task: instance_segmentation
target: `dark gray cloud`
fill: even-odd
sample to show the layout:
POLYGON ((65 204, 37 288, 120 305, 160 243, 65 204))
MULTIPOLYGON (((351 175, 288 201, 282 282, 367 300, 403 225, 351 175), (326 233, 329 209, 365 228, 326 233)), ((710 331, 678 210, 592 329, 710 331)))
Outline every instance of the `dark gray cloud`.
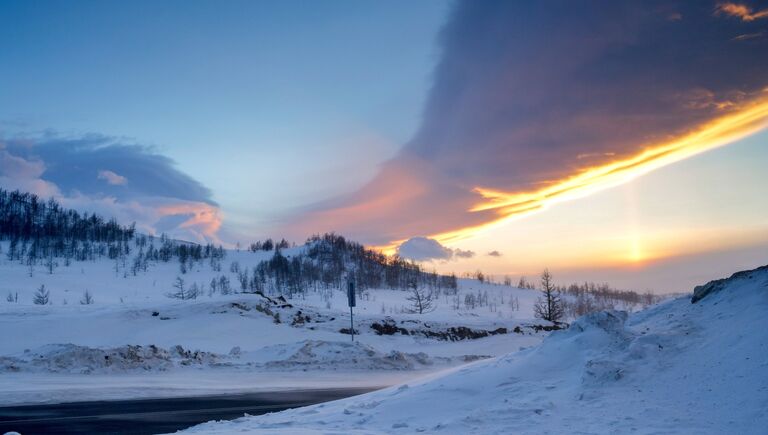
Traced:
POLYGON ((438 260, 447 261, 453 259, 465 259, 475 257, 475 252, 470 250, 452 249, 444 246, 436 240, 425 237, 413 237, 400 244, 397 248, 397 254, 404 258, 419 261, 429 261, 438 260))
POLYGON ((453 252, 454 256, 460 258, 472 258, 475 256, 475 252, 470 250, 468 250, 454 249, 453 252))
POLYGON ((761 37, 768 28, 768 19, 756 18, 768 7, 768 1, 750 1, 747 8, 729 8, 726 14, 720 1, 653 0, 640 2, 559 0, 543 2, 500 1, 458 1, 440 36, 441 58, 436 68, 419 130, 398 156, 384 166, 378 176, 356 193, 321 204, 288 227, 298 235, 331 228, 376 244, 405 239, 414 234, 437 234, 497 220, 500 211, 468 212, 481 199, 473 189, 480 187, 507 192, 530 192, 593 168, 634 157, 643 151, 689 133, 765 98, 768 87, 768 38, 761 37))
POLYGON ((487 255, 493 257, 501 257, 503 254, 500 252, 496 250, 495 250, 488 252, 487 255))
POLYGON ((418 261, 443 260, 447 260, 451 258, 453 254, 452 250, 441 245, 440 243, 433 239, 422 237, 414 237, 402 243, 397 250, 398 255, 402 257, 418 261))
POLYGON ((173 160, 156 152, 150 147, 128 143, 116 138, 98 135, 90 135, 76 138, 49 137, 29 139, 12 139, 4 141, 5 149, 11 154, 29 161, 40 161, 46 163, 42 178, 55 184, 65 193, 76 191, 86 195, 102 194, 114 196, 121 199, 149 196, 155 196, 202 202, 215 205, 210 190, 188 175, 178 170, 173 160), (122 177, 126 182, 118 182, 122 177))
POLYGON ((165 232, 175 237, 193 241, 218 241, 217 233, 221 225, 221 215, 207 188, 191 177, 178 170, 172 160, 148 147, 124 142, 118 139, 97 135, 69 138, 47 135, 43 137, 0 139, 0 187, 31 192, 46 198, 54 197, 66 207, 116 218, 124 224, 136 222, 139 230, 152 233, 165 232))

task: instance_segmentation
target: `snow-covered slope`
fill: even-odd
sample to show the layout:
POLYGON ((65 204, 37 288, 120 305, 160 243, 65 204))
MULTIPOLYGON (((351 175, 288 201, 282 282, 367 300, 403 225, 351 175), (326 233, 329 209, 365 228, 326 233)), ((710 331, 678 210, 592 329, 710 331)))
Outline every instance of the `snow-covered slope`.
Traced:
POLYGON ((596 433, 768 434, 768 268, 738 274, 711 287, 711 291, 693 305, 688 297, 675 299, 628 317, 625 312, 611 311, 592 314, 577 320, 568 330, 555 332, 536 347, 465 366, 448 373, 340 401, 228 422, 210 423, 190 429, 189 433, 223 434, 228 433, 410 433, 419 432, 460 434, 559 433, 596 433))
MULTIPOLYGON (((534 319, 532 307, 539 291, 479 283, 474 280, 459 280, 458 294, 440 294, 434 311, 422 315, 406 313, 408 291, 387 289, 368 289, 358 299, 355 314, 356 344, 350 344, 350 335, 341 331, 350 325, 346 296, 340 289, 308 288, 306 292, 289 295, 242 293, 224 295, 207 291, 195 300, 180 300, 167 297, 177 276, 206 288, 211 279, 226 276, 239 292, 240 286, 233 264, 250 271, 273 253, 269 252, 228 251, 218 271, 208 262, 196 262, 182 274, 177 261, 151 263, 147 270, 134 274, 119 261, 104 258, 67 264, 58 258, 59 266, 50 271, 38 265, 33 268, 0 254, 0 329, 5 335, 0 341, 0 404, 192 395, 289 387, 382 386, 537 344, 548 333, 532 327, 543 322, 534 319), (49 305, 32 304, 34 292, 43 284, 50 293, 49 305), (469 296, 484 303, 456 306, 454 300, 469 296), (94 304, 80 305, 85 290, 93 295, 94 304), (478 339, 461 339, 486 335, 478 339)), ((285 256, 297 255, 304 247, 285 249, 285 256)), ((0 242, 3 253, 8 253, 8 242, 0 242)))

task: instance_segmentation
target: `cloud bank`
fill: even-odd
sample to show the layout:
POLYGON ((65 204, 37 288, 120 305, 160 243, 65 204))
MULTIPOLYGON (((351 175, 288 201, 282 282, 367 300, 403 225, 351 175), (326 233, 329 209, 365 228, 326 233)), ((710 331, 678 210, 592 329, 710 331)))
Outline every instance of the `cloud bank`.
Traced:
POLYGON ((440 36, 441 58, 435 70, 420 129, 395 159, 384 164, 376 178, 355 193, 315 205, 284 229, 298 237, 318 231, 335 230, 372 244, 388 245, 421 233, 443 243, 471 235, 490 224, 542 209, 554 202, 575 198, 625 181, 640 174, 730 142, 765 127, 768 116, 768 38, 743 35, 764 35, 768 21, 761 18, 767 2, 733 3, 671 1, 626 2, 561 0, 549 2, 461 1, 456 4, 440 36))
POLYGON ((117 218, 123 224, 136 222, 138 230, 149 233, 165 232, 173 237, 196 242, 219 242, 217 233, 221 225, 221 213, 209 190, 191 177, 179 171, 172 160, 145 146, 125 143, 115 138, 97 135, 69 138, 48 135, 44 137, 0 140, 0 188, 17 189, 56 199, 66 207, 117 218))

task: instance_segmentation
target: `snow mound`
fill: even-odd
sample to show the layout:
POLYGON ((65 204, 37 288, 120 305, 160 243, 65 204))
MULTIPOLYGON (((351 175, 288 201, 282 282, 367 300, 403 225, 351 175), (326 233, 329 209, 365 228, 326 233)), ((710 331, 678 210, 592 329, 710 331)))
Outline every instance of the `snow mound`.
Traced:
POLYGON ((189 367, 209 368, 222 367, 237 369, 287 372, 301 370, 336 371, 411 370, 487 358, 483 356, 465 355, 458 357, 431 357, 424 353, 408 353, 396 351, 385 353, 359 342, 348 342, 313 340, 305 340, 300 342, 269 346, 253 352, 244 352, 237 346, 226 355, 196 350, 188 350, 179 345, 167 349, 154 345, 129 345, 110 348, 96 348, 71 344, 60 344, 46 345, 32 351, 28 349, 18 356, 0 356, 0 373, 31 372, 86 374, 167 371, 173 369, 189 367))
MULTIPOLYGON (((270 369, 289 370, 298 368, 344 370, 410 370, 434 364, 434 360, 424 353, 406 353, 395 351, 383 353, 370 346, 357 342, 349 342, 306 340, 299 343, 298 348, 285 358, 266 362, 263 367, 270 369)), ((442 358, 437 359, 442 362, 442 358)))
POLYGON ((762 268, 719 283, 717 290, 693 305, 685 296, 632 315, 616 311, 596 313, 577 319, 568 330, 554 332, 538 346, 493 359, 470 364, 430 378, 339 401, 227 422, 209 423, 188 429, 188 433, 358 433, 375 434, 433 432, 452 434, 627 433, 765 434, 768 422, 768 268, 762 268))
POLYGON ((103 349, 69 344, 53 344, 40 347, 33 351, 26 350, 20 357, 0 357, 0 373, 25 371, 63 373, 113 373, 139 371, 162 371, 181 366, 210 366, 218 363, 226 357, 209 352, 191 351, 177 345, 169 349, 166 349, 152 345, 147 346, 131 345, 103 349))

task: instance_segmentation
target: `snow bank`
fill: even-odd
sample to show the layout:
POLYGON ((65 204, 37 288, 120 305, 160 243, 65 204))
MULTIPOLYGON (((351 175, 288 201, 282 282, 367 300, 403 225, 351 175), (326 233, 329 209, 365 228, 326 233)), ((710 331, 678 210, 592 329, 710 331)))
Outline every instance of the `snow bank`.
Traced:
MULTIPOLYGON (((440 364, 447 364, 453 362, 457 358, 433 358, 423 352, 415 353, 409 353, 394 351, 387 353, 380 352, 370 346, 357 342, 331 342, 312 340, 305 340, 285 358, 264 363, 264 368, 275 370, 305 369, 320 370, 412 370, 440 364)), ((470 355, 460 358, 465 361, 472 358, 470 355)))
POLYGON ((360 343, 316 340, 305 340, 295 343, 274 345, 252 352, 242 352, 238 346, 225 355, 197 350, 188 350, 179 345, 167 349, 153 345, 146 346, 130 345, 104 349, 70 344, 56 344, 43 346, 34 350, 27 350, 18 356, 0 356, 0 373, 32 372, 43 373, 94 374, 168 371, 174 369, 191 367, 204 368, 227 368, 286 372, 298 370, 326 371, 417 370, 460 363, 489 357, 477 355, 465 355, 453 357, 431 357, 424 352, 410 353, 395 351, 381 352, 368 345, 360 343))
POLYGON ((588 315, 574 322, 569 330, 554 332, 538 346, 487 361, 479 362, 427 379, 336 402, 228 422, 212 422, 189 429, 187 433, 350 433, 367 434, 433 432, 456 434, 557 433, 640 433, 765 434, 768 422, 768 273, 765 268, 720 283, 717 290, 695 304, 683 297, 630 316, 623 312, 611 311, 588 315))
POLYGON ((162 371, 181 366, 214 366, 228 357, 208 352, 187 350, 178 345, 168 349, 155 346, 130 345, 104 349, 68 344, 53 344, 44 346, 33 351, 27 350, 21 356, 0 357, 0 372, 18 372, 23 371, 61 373, 118 373, 136 371, 162 371))

